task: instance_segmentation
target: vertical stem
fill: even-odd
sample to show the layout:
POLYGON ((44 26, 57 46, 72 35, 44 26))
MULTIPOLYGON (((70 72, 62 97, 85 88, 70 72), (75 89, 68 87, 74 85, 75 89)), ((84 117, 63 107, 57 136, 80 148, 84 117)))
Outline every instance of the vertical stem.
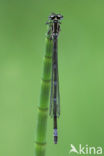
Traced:
POLYGON ((46 46, 45 55, 43 61, 43 72, 41 82, 41 83, 40 100, 38 105, 37 116, 36 130, 35 145, 35 156, 45 156, 46 136, 47 125, 48 111, 48 104, 50 89, 51 79, 51 75, 52 67, 51 69, 52 63, 52 46, 53 44, 51 39, 48 34, 46 40, 46 46))

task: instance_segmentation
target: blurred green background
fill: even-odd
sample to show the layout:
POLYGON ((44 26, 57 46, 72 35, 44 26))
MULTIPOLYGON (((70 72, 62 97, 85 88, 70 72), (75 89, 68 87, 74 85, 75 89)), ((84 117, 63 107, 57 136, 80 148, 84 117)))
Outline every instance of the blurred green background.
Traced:
POLYGON ((104 146, 104 0, 43 0, 0 0, 0 156, 34 156, 34 144, 33 144, 35 135, 36 113, 37 103, 39 102, 40 88, 40 84, 42 69, 42 60, 44 55, 45 45, 46 22, 51 12, 61 13, 65 16, 62 22, 59 40, 59 69, 60 81, 61 103, 61 115, 58 123, 59 141, 57 145, 53 145, 53 122, 49 117, 48 121, 47 142, 47 151, 46 156, 69 156, 70 144, 74 144, 78 148, 78 144, 87 145, 85 144, 96 146, 104 146))

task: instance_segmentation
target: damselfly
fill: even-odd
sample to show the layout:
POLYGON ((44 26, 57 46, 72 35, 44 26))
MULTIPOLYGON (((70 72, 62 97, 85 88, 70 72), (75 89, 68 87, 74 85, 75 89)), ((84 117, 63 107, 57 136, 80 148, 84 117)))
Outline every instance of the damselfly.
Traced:
POLYGON ((50 27, 49 32, 50 34, 51 32, 51 36, 53 41, 53 45, 52 62, 52 69, 51 86, 50 103, 50 110, 49 112, 51 117, 53 117, 54 127, 54 142, 56 145, 58 140, 57 125, 57 119, 60 115, 60 99, 59 84, 58 67, 58 38, 60 30, 60 26, 61 22, 60 21, 63 17, 62 15, 58 14, 56 14, 52 13, 50 17, 49 15, 49 22, 46 23, 49 24, 50 27))

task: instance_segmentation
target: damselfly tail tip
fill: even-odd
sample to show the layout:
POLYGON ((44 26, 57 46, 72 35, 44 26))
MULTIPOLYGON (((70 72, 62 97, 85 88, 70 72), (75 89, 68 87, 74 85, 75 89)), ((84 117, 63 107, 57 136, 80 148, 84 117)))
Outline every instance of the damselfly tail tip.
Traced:
POLYGON ((55 137, 54 135, 54 144, 57 144, 57 140, 58 140, 56 135, 55 137))
POLYGON ((58 139, 57 130, 58 129, 54 129, 54 144, 57 144, 58 139))

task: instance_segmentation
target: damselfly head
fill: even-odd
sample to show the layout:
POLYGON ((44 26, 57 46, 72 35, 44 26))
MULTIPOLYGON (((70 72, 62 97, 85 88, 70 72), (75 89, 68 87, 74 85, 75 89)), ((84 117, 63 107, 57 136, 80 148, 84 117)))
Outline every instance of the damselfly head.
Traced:
POLYGON ((56 21, 58 21, 62 19, 64 17, 60 14, 57 14, 53 13, 49 16, 49 20, 56 21))

